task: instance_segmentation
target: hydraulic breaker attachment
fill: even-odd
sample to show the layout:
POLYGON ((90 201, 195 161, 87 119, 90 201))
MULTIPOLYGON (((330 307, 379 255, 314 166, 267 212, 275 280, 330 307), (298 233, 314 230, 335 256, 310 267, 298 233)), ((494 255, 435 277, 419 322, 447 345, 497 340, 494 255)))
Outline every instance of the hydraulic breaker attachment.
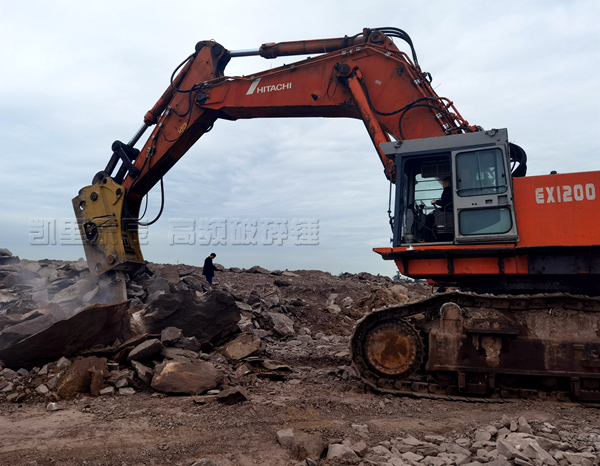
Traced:
POLYGON ((100 275, 110 270, 134 271, 145 263, 140 248, 137 222, 133 219, 124 218, 124 211, 125 189, 109 177, 97 177, 98 181, 94 184, 81 189, 78 196, 72 199, 73 206, 82 238, 88 264, 90 271, 96 275, 100 275))

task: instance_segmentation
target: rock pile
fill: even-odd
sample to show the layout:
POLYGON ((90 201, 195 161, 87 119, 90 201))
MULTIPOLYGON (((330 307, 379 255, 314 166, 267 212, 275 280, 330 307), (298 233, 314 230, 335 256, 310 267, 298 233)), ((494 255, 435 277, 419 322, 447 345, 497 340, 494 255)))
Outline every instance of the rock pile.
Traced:
POLYGON ((326 445, 319 435, 311 435, 291 429, 277 431, 277 440, 284 447, 290 449, 290 455, 302 460, 297 466, 316 465, 321 457, 331 460, 327 465, 346 464, 388 466, 476 466, 480 465, 499 466, 537 466, 542 465, 555 466, 596 466, 600 464, 600 430, 577 434, 546 422, 528 421, 524 418, 512 419, 505 416, 495 424, 477 428, 463 437, 453 438, 437 435, 427 435, 420 439, 410 435, 390 439, 370 446, 369 425, 352 424, 355 435, 342 439, 332 439, 326 445))
POLYGON ((76 262, 46 261, 21 261, 4 249, 0 266, 0 358, 6 366, 14 369, 41 366, 62 356, 70 357, 96 346, 112 346, 137 335, 160 333, 165 328, 172 326, 186 329, 187 336, 207 344, 220 344, 237 331, 241 313, 229 291, 211 288, 196 268, 180 275, 173 265, 159 268, 154 272, 147 268, 130 277, 119 271, 98 277, 91 275, 83 259, 76 262))
MULTIPOLYGON (((96 395, 131 394, 139 390, 151 389, 162 393, 204 395, 210 390, 237 387, 261 379, 284 380, 293 370, 281 360, 318 356, 321 361, 336 364, 348 357, 348 334, 355 320, 350 315, 362 315, 367 302, 383 304, 407 300, 407 290, 384 277, 361 274, 334 278, 322 272, 308 271, 305 277, 290 271, 270 271, 257 266, 246 270, 233 268, 228 271, 217 265, 223 276, 230 276, 235 288, 222 279, 220 286, 209 285, 196 267, 150 264, 133 275, 114 273, 96 277, 91 275, 83 259, 75 262, 22 260, 0 249, 0 401, 44 400, 53 402, 82 393, 96 395), (313 334, 309 326, 325 327, 331 321, 343 335, 313 334), (263 356, 268 344, 270 359, 263 356), (338 328, 341 317, 344 326, 338 328)), ((347 378, 354 374, 347 364, 338 364, 337 375, 347 378)), ((211 401, 213 395, 195 400, 199 403, 211 401)))

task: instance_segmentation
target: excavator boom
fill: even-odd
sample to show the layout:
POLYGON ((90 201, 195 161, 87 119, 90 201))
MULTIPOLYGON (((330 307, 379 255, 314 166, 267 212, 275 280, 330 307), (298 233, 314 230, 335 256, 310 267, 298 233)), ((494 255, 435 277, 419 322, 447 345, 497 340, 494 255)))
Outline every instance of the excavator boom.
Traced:
MULTIPOLYGON (((395 140, 440 136, 477 130, 463 119, 450 101, 438 96, 429 83, 429 77, 405 54, 397 48, 391 37, 378 30, 367 29, 354 37, 262 45, 256 53, 266 57, 323 52, 318 56, 244 77, 226 77, 223 70, 233 54, 214 41, 199 42, 194 53, 185 60, 162 96, 144 118, 144 125, 127 145, 117 140, 113 145, 113 154, 104 170, 94 177, 92 186, 84 188, 72 202, 81 226, 87 256, 91 271, 100 274, 112 269, 131 269, 143 261, 137 238, 138 217, 141 200, 202 135, 209 131, 218 119, 234 120, 256 118, 303 117, 341 117, 359 119, 363 121, 388 178, 393 178, 393 162, 381 151, 381 144, 395 140), (133 147, 150 125, 156 126, 140 151, 133 147)), ((385 27, 388 33, 412 43, 403 31, 385 27)))

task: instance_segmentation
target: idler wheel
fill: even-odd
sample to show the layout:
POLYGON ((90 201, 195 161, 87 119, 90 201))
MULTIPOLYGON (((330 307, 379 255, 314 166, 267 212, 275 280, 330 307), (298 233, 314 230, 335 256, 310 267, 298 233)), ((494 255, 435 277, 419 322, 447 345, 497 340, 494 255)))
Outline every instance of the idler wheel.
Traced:
POLYGON ((364 341, 364 354, 369 365, 381 375, 398 379, 404 378, 418 369, 423 357, 423 344, 418 332, 412 325, 405 321, 398 321, 383 322, 370 329, 368 334, 364 341))

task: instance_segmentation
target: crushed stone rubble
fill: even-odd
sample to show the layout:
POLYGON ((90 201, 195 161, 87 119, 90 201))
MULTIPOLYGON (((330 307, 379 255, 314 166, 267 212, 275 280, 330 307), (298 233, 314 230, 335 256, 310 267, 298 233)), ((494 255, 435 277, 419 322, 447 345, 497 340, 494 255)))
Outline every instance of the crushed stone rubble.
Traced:
MULTIPOLYGON (((512 419, 504 415, 497 423, 475 428, 461 436, 426 435, 420 438, 409 435, 389 439, 374 445, 369 442, 369 427, 365 425, 353 425, 357 435, 329 445, 326 449, 325 458, 342 460, 344 464, 390 466, 420 465, 435 466, 467 466, 488 465, 499 466, 518 465, 523 466, 556 465, 560 466, 577 465, 593 466, 600 464, 600 430, 590 430, 578 433, 575 425, 554 426, 546 422, 527 420, 523 417, 512 419)), ((285 442, 290 443, 288 433, 285 442)), ((278 431, 278 436, 286 434, 278 431)))
MULTIPOLYGON (((229 405, 251 401, 253 387, 271 382, 299 385, 307 378, 361 382, 350 365, 348 345, 353 323, 370 309, 423 298, 431 292, 427 285, 416 283, 397 283, 388 278, 364 273, 332 275, 318 271, 270 271, 258 266, 247 269, 218 267, 214 286, 207 283, 197 266, 149 264, 134 275, 118 273, 98 278, 89 273, 85 261, 23 260, 0 248, 0 403, 43 403, 50 414, 84 398, 117 399, 143 392, 155 396, 188 395, 193 405, 229 405), (87 335, 85 347, 64 345, 61 341, 74 332, 99 330, 81 324, 102 312, 122 311, 123 315, 109 327, 103 326, 104 340, 87 335), (37 353, 30 348, 52 338, 53 346, 40 345, 37 353)), ((563 423, 558 425, 522 417, 511 418, 506 415, 491 425, 474 426, 467 432, 450 432, 444 435, 400 435, 383 440, 366 424, 351 424, 351 434, 339 438, 316 431, 285 428, 273 433, 279 445, 288 451, 291 465, 302 466, 352 464, 362 466, 452 466, 501 465, 538 466, 600 465, 600 429, 563 423)), ((193 466, 221 466, 209 458, 199 458, 193 466)))
POLYGON ((505 415, 493 424, 474 428, 470 431, 458 436, 424 435, 421 439, 411 435, 400 436, 376 443, 371 441, 369 425, 352 424, 355 434, 342 439, 331 439, 326 443, 319 433, 309 434, 289 428, 277 431, 277 440, 282 447, 287 448, 292 456, 302 459, 295 465, 308 466, 319 464, 320 457, 331 461, 326 464, 354 464, 360 466, 374 465, 381 466, 475 466, 479 465, 498 466, 534 466, 547 465, 566 466, 570 465, 593 466, 600 464, 600 430, 589 429, 579 433, 575 425, 555 426, 547 422, 527 420, 523 417, 513 419, 505 415))

